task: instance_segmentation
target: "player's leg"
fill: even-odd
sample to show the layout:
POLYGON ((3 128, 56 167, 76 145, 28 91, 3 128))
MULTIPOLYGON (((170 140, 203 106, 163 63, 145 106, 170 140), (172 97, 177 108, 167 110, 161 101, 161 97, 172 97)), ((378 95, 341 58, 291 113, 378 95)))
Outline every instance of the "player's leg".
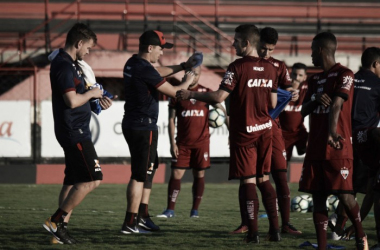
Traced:
POLYGON ((245 205, 241 208, 246 216, 245 220, 247 221, 248 235, 243 239, 247 243, 259 243, 258 228, 258 216, 259 202, 256 190, 256 181, 255 177, 256 175, 257 153, 257 149, 256 145, 252 145, 244 147, 240 147, 236 145, 230 145, 230 157, 229 176, 229 180, 234 179, 240 179, 240 186, 239 193, 242 197, 242 204, 245 205))
MULTIPOLYGON (((131 158, 131 178, 127 188, 127 206, 125 218, 122 226, 121 233, 125 234, 138 233, 142 233, 147 232, 138 228, 138 214, 143 192, 144 186, 147 176, 148 169, 153 165, 152 161, 149 157, 151 150, 151 148, 155 146, 151 144, 153 140, 151 139, 158 135, 152 131, 123 129, 123 133, 129 147, 131 158)), ((156 151, 156 147, 152 150, 156 151)))
POLYGON ((209 143, 192 149, 190 165, 193 170, 193 184, 192 189, 193 201, 192 208, 190 212, 190 217, 195 218, 199 217, 198 213, 198 209, 202 199, 205 187, 205 180, 204 178, 206 169, 210 168, 209 145, 209 143))
MULTIPOLYGON (((275 190, 269 180, 269 176, 271 167, 271 159, 273 152, 273 140, 271 140, 271 131, 268 131, 261 136, 258 141, 257 148, 257 186, 261 193, 262 201, 269 219, 269 231, 267 236, 267 240, 272 241, 279 241, 281 240, 279 227, 278 223, 277 202, 277 195, 275 190)), ((284 167, 286 170, 286 162, 283 154, 282 156, 284 167)))
POLYGON ((229 234, 237 234, 244 233, 248 232, 248 226, 246 206, 245 202, 245 198, 243 185, 242 181, 239 186, 238 195, 239 205, 239 209, 241 220, 241 222, 239 226, 234 230, 229 232, 229 234))
POLYGON ((374 189, 374 213, 376 225, 377 244, 376 246, 371 247, 371 250, 379 250, 380 248, 380 172, 379 172, 376 179, 376 183, 374 189))
POLYGON ((327 195, 323 194, 323 192, 314 192, 313 195, 314 210, 313 213, 313 219, 315 230, 317 235, 318 249, 326 249, 327 247, 327 236, 326 234, 328 222, 328 212, 326 207, 326 203, 327 195))
POLYGON ((103 177, 96 152, 93 143, 90 141, 84 141, 72 146, 64 149, 66 166, 65 173, 64 185, 68 186, 72 185, 72 188, 68 189, 64 189, 62 196, 61 195, 62 200, 60 205, 56 212, 49 218, 45 222, 44 227, 55 236, 57 240, 66 244, 75 244, 75 240, 67 233, 67 227, 64 227, 64 221, 66 217, 86 196, 89 193, 99 185, 103 177))

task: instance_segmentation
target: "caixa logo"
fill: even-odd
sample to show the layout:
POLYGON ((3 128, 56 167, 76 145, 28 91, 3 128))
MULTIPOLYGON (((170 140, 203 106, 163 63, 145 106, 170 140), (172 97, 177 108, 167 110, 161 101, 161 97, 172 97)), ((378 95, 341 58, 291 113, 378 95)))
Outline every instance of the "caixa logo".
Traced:
POLYGON ((91 114, 90 129, 92 138, 91 138, 94 146, 99 138, 100 132, 100 124, 96 114, 95 114, 91 112, 91 114))

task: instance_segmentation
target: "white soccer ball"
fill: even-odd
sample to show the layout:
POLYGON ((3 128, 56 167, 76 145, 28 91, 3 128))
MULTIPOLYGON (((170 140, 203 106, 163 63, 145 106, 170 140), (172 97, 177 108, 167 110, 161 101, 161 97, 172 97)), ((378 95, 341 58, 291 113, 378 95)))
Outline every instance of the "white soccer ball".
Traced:
POLYGON ((299 196, 294 197, 291 201, 291 211, 294 212, 299 212, 304 213, 308 212, 309 204, 309 199, 308 201, 307 197, 303 197, 299 195, 299 196))
POLYGON ((330 195, 327 200, 329 204, 329 211, 335 211, 337 208, 339 203, 339 199, 338 197, 334 195, 330 195))
POLYGON ((226 118, 224 113, 221 109, 217 108, 213 109, 212 108, 209 112, 208 123, 209 121, 209 126, 216 128, 222 126, 225 122, 226 118))

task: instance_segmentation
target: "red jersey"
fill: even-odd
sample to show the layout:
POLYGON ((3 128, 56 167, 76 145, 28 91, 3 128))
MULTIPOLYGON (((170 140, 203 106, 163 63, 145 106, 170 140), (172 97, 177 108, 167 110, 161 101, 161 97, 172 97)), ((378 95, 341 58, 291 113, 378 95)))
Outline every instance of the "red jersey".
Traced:
POLYGON ((266 130, 271 129, 273 124, 268 112, 268 105, 270 101, 270 96, 271 92, 277 92, 277 72, 276 68, 264 59, 250 56, 246 56, 236 60, 230 64, 220 85, 220 89, 230 93, 230 130, 229 128, 231 146, 245 146, 257 140, 266 130))
MULTIPOLYGON (((210 137, 208 120, 209 110, 209 106, 207 103, 199 101, 194 99, 179 101, 176 100, 176 98, 171 98, 169 103, 169 107, 176 110, 177 124, 177 134, 176 141, 178 145, 189 147, 196 147, 205 144, 209 144, 209 139, 210 137)), ((204 92, 209 92, 210 90, 198 84, 195 88, 191 89, 191 91, 204 92)))
POLYGON ((313 94, 321 93, 325 93, 329 95, 332 100, 334 96, 341 96, 345 101, 340 112, 337 125, 337 133, 346 139, 340 143, 344 146, 339 150, 334 149, 327 144, 329 128, 329 120, 330 106, 325 108, 323 105, 319 105, 310 115, 310 129, 305 160, 353 159, 352 145, 350 138, 352 134, 351 127, 351 113, 353 94, 354 90, 353 86, 354 75, 351 70, 337 63, 327 72, 318 73, 309 78, 308 83, 308 90, 304 101, 308 102, 313 94))
POLYGON ((304 125, 304 119, 300 112, 302 108, 302 104, 306 94, 307 93, 308 85, 307 81, 305 81, 300 84, 299 88, 299 96, 298 100, 294 102, 290 101, 283 111, 284 112, 281 112, 279 116, 282 132, 284 137, 288 134, 292 134, 296 133, 301 130, 305 130, 306 129, 304 125))
POLYGON ((286 66, 284 62, 276 59, 272 57, 269 58, 265 60, 269 61, 274 67, 276 67, 278 79, 278 87, 285 90, 287 88, 292 87, 292 81, 290 77, 289 73, 286 66))

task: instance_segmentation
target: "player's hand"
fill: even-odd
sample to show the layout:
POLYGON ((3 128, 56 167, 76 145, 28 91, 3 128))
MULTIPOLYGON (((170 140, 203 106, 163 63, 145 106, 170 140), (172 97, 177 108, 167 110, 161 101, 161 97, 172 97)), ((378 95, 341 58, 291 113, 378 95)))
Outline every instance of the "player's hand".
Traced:
POLYGON ((196 52, 190 57, 189 57, 185 64, 186 69, 196 68, 197 67, 201 65, 203 61, 203 56, 202 52, 196 52))
MULTIPOLYGON (((101 98, 99 98, 99 102, 102 109, 103 110, 105 110, 112 106, 112 101, 109 97, 105 96, 101 98)), ((113 99, 115 99, 119 96, 115 95, 113 99)))
POLYGON ((182 79, 182 83, 186 82, 190 82, 190 84, 192 83, 195 77, 195 75, 193 71, 186 71, 186 72, 183 78, 182 79))
POLYGON ((328 145, 329 145, 335 149, 342 149, 342 141, 346 141, 345 140, 340 134, 334 133, 330 133, 328 139, 328 145))
POLYGON ((346 240, 350 240, 351 236, 355 233, 355 230, 352 224, 350 227, 349 225, 349 227, 345 229, 344 234, 342 238, 342 239, 346 240))
POLYGON ((299 90, 297 89, 290 89, 289 91, 291 92, 292 96, 291 101, 295 102, 296 101, 298 100, 299 96, 299 90))
POLYGON ((179 153, 178 146, 175 144, 171 146, 170 151, 173 159, 174 158, 178 158, 179 153))
POLYGON ((321 94, 322 93, 318 93, 316 96, 316 101, 321 104, 325 107, 329 106, 332 102, 331 98, 325 93, 321 94))
POLYGON ((176 97, 178 101, 186 100, 190 99, 190 94, 191 92, 187 90, 183 89, 180 90, 176 92, 176 97))
POLYGON ((100 89, 100 88, 96 87, 88 91, 91 93, 92 98, 102 98, 103 92, 104 91, 100 89))

